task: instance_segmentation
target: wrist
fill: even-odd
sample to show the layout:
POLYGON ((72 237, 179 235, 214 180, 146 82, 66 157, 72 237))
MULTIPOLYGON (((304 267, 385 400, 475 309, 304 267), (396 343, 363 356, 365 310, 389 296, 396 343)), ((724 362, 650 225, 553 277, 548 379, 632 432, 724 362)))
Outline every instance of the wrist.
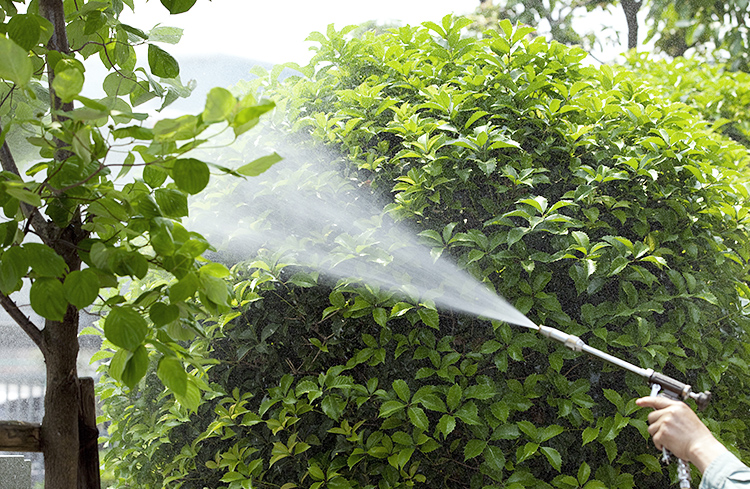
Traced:
POLYGON ((712 462, 720 455, 728 451, 726 447, 719 442, 712 434, 694 442, 690 452, 690 460, 699 470, 702 475, 712 462))

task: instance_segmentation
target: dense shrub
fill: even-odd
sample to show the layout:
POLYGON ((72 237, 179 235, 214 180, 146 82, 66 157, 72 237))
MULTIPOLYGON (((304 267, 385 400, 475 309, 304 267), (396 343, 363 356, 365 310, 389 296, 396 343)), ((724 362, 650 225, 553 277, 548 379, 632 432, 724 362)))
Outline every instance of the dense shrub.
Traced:
MULTIPOLYGON (((525 37, 527 30, 502 23, 502 32, 483 40, 460 38, 464 20, 446 17, 442 23, 395 29, 386 34, 349 38, 346 29, 311 36, 320 46, 311 65, 300 69, 303 75, 277 84, 277 70, 247 87, 262 90, 279 104, 273 124, 284 130, 304 133, 342 154, 347 196, 363 192, 389 197, 386 214, 420 228, 423 242, 502 294, 531 319, 580 336, 592 346, 714 392, 715 398, 703 417, 730 449, 747 456, 748 360, 747 329, 748 191, 743 174, 748 160, 746 148, 717 133, 684 104, 664 99, 630 72, 581 66, 584 51, 525 37)), ((433 308, 431 303, 349 280, 336 281, 285 261, 283 254, 266 252, 232 267, 236 307, 232 314, 206 319, 208 334, 185 345, 217 361, 205 372, 204 401, 195 414, 162 393, 151 375, 136 391, 125 392, 106 378, 102 390, 111 424, 109 464, 121 479, 120 487, 226 487, 393 488, 402 487, 663 488, 675 471, 662 468, 647 434, 646 412, 635 408, 634 399, 650 392, 643 380, 591 358, 581 357, 525 329, 433 308)), ((303 165, 294 175, 279 174, 273 188, 307 183, 322 192, 328 179, 303 165)), ((261 193, 240 195, 247 206, 263 205, 261 193)), ((236 205, 238 192, 223 188, 228 204, 220 213, 236 205)))

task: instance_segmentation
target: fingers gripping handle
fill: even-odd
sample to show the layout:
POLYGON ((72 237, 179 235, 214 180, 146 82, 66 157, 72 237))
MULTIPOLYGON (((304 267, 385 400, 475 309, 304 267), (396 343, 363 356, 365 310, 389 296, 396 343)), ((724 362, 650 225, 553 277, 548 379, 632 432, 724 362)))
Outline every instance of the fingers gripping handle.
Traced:
MULTIPOLYGON (((680 489, 687 489, 691 487, 691 472, 688 463, 682 459, 678 459, 678 465, 677 472, 679 485, 680 489)), ((671 452, 666 447, 662 447, 662 463, 669 464, 672 456, 671 452)), ((661 389, 661 385, 657 383, 652 383, 651 396, 656 396, 660 394, 661 389)), ((663 397, 676 398, 673 392, 663 391, 662 392, 663 397)), ((687 386, 688 390, 690 386, 687 386)))

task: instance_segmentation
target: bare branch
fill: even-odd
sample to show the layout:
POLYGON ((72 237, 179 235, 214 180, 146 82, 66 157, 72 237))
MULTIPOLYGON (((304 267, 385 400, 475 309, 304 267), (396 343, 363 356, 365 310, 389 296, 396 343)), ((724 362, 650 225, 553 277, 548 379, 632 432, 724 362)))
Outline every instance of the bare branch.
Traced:
POLYGON ((0 304, 3 308, 46 356, 46 346, 43 340, 42 331, 38 329, 36 325, 23 313, 14 301, 4 294, 0 293, 0 304))

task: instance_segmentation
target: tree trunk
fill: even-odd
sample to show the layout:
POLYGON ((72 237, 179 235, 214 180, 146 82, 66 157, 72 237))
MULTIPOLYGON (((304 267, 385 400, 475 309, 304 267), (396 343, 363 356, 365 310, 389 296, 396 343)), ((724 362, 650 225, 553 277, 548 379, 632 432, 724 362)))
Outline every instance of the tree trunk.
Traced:
POLYGON ((45 489, 76 489, 79 460, 79 416, 80 394, 77 372, 78 341, 77 337, 78 321, 78 311, 70 305, 62 322, 46 321, 44 332, 45 342, 48 346, 45 358, 47 379, 44 405, 45 413, 42 425, 42 447, 44 456, 45 476, 45 489))
POLYGON ((628 27, 628 49, 636 49, 638 44, 638 25, 637 14, 642 4, 642 0, 634 1, 636 0, 622 0, 622 6, 626 19, 628 27))
MULTIPOLYGON (((79 461, 79 411, 81 404, 81 393, 77 372, 79 311, 70 304, 61 322, 47 320, 42 334, 46 373, 45 413, 42 425, 42 447, 45 469, 45 489, 76 489, 78 483, 79 461)), ((81 215, 76 214, 69 225, 62 229, 49 222, 46 243, 64 258, 70 272, 81 269, 81 261, 77 253, 77 246, 86 234, 81 231, 81 215)), ((67 36, 63 0, 39 0, 40 14, 50 21, 53 27, 53 33, 48 44, 48 49, 64 53, 70 53, 67 36)), ((72 104, 63 104, 51 88, 54 77, 53 67, 47 65, 50 88, 52 113, 55 120, 63 120, 58 112, 72 110, 72 104)), ((56 161, 65 161, 72 153, 61 149, 55 155, 56 161)), ((62 147, 62 142, 58 140, 58 147, 62 147)))

